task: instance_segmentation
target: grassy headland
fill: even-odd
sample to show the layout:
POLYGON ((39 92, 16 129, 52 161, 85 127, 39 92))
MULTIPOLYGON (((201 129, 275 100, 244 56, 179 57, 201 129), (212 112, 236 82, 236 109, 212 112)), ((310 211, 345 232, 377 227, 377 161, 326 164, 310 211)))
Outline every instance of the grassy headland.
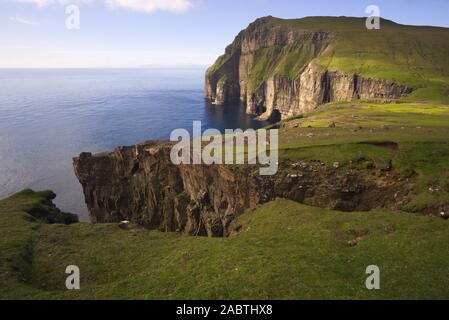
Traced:
MULTIPOLYGON (((349 73, 354 73, 367 77, 377 79, 385 79, 414 88, 416 90, 404 101, 443 103, 449 103, 449 29, 445 28, 401 25, 388 20, 381 19, 381 30, 367 30, 365 24, 366 18, 336 17, 308 17, 300 19, 281 19, 273 17, 267 17, 257 20, 253 25, 264 23, 285 27, 289 30, 304 30, 312 32, 325 32, 332 33, 334 37, 330 44, 316 59, 325 70, 336 70, 349 73)), ((298 41, 285 46, 272 46, 260 49, 255 52, 252 69, 249 73, 249 88, 251 92, 265 80, 275 75, 287 76, 292 79, 298 79, 309 62, 313 59, 312 52, 320 52, 322 48, 317 47, 317 42, 310 39, 298 41)), ((237 38, 224 55, 218 59, 214 65, 209 68, 208 73, 215 72, 229 59, 241 39, 237 38)), ((324 46, 328 43, 320 43, 324 46)))

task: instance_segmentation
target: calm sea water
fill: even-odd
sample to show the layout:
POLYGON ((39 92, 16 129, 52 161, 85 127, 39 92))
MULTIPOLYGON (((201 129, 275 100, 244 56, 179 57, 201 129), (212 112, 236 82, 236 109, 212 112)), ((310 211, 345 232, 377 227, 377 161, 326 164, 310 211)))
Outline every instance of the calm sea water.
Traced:
POLYGON ((206 103, 203 98, 203 68, 186 69, 68 70, 0 70, 0 199, 26 188, 31 188, 36 190, 51 189, 57 193, 56 204, 63 210, 79 214, 81 220, 88 221, 88 216, 81 188, 73 173, 72 158, 85 151, 92 152, 108 151, 118 146, 130 145, 153 139, 168 139, 171 131, 177 128, 192 130, 192 121, 201 119, 204 128, 231 129, 240 128, 244 129, 262 127, 268 123, 255 121, 244 113, 244 109, 236 105, 219 107, 206 103))

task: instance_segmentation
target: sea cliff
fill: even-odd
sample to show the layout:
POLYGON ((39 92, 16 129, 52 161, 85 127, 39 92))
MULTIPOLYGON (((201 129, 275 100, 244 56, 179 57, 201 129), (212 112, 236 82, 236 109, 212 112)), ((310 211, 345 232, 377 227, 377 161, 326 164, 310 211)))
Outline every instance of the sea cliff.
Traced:
POLYGON ((318 31, 290 26, 285 20, 268 17, 257 20, 239 34, 231 45, 227 47, 224 55, 218 58, 215 64, 208 69, 205 78, 205 98, 219 105, 239 100, 245 106, 248 114, 257 115, 263 120, 274 118, 288 118, 310 111, 323 104, 330 102, 376 99, 385 102, 399 99, 412 92, 413 88, 384 79, 377 79, 350 72, 329 68, 321 62, 320 58, 332 55, 339 38, 338 33, 330 31, 318 31))

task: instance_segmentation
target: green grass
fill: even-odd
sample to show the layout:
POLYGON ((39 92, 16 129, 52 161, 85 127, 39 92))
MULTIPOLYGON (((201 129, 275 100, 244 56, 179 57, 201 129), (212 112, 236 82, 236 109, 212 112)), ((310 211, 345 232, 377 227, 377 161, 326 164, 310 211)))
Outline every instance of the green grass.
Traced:
POLYGON ((408 102, 412 101, 419 102, 432 102, 436 101, 445 104, 449 104, 449 87, 446 85, 440 85, 442 86, 437 86, 420 88, 411 93, 410 95, 403 99, 404 102, 408 102))
POLYGON ((32 277, 32 268, 33 255, 37 234, 37 230, 43 225, 36 220, 26 212, 36 208, 41 208, 53 193, 47 191, 36 193, 30 190, 25 190, 5 200, 0 201, 0 231, 1 235, 0 246, 1 259, 0 260, 0 296, 5 297, 9 297, 9 292, 13 292, 17 295, 26 295, 30 287, 28 284, 32 277))
POLYGON ((244 232, 230 238, 216 239, 187 237, 174 233, 149 232, 138 228, 127 231, 120 230, 116 225, 46 225, 32 220, 21 211, 22 202, 30 204, 34 201, 22 197, 1 201, 0 226, 2 237, 0 241, 2 256, 0 263, 0 298, 39 299, 417 299, 449 299, 449 269, 449 224, 441 219, 398 212, 344 213, 309 207, 285 200, 279 200, 259 207, 253 211, 249 210, 235 223, 242 226, 244 232), (81 291, 68 291, 64 289, 66 265, 79 265, 81 272, 81 291), (365 288, 366 266, 377 264, 381 270, 381 291, 370 291, 365 288), (350 247, 348 243, 361 235, 358 245, 350 247))
MULTIPOLYGON (((449 127, 449 105, 443 105, 399 103, 393 104, 384 104, 360 102, 355 101, 353 102, 345 102, 333 103, 323 106, 296 119, 290 119, 291 123, 297 124, 302 127, 327 128, 331 123, 335 123, 337 127, 355 128, 360 127, 379 127, 383 126, 398 127, 436 127, 444 130, 449 127)), ((437 133, 436 137, 440 136, 437 133)))
POLYGON ((381 20, 381 29, 368 31, 365 27, 365 18, 310 17, 296 20, 278 20, 279 23, 286 25, 290 28, 298 29, 319 30, 333 31, 337 36, 333 49, 321 56, 320 61, 329 68, 348 72, 352 72, 375 78, 387 79, 417 88, 432 86, 442 86, 448 88, 449 80, 449 29, 445 28, 409 26, 402 25, 386 20, 381 20))
POLYGON ((417 172, 419 176, 418 184, 415 187, 416 197, 404 207, 404 210, 419 212, 424 210, 429 207, 438 207, 449 203, 449 143, 429 142, 410 142, 401 144, 402 151, 398 156, 394 158, 394 165, 402 171, 417 172))
POLYGON ((209 74, 215 72, 228 61, 231 56, 231 54, 227 53, 218 58, 216 62, 210 67, 207 69, 206 73, 209 74))
POLYGON ((337 145, 315 146, 293 149, 280 149, 280 159, 287 159, 292 161, 303 160, 305 161, 318 160, 322 162, 328 166, 332 166, 336 161, 341 165, 347 164, 351 161, 365 167, 370 164, 374 164, 376 168, 386 168, 394 153, 388 149, 371 145, 359 144, 339 144, 337 145))

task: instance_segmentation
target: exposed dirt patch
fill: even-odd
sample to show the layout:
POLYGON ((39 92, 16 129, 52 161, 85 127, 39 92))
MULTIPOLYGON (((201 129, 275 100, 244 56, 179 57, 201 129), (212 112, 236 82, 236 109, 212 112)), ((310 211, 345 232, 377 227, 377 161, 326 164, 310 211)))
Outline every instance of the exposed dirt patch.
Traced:
POLYGON ((397 142, 389 141, 367 141, 365 142, 359 142, 359 144, 367 144, 367 145, 379 147, 388 149, 395 152, 399 151, 399 144, 395 143, 397 142))
POLYGON ((360 142, 359 144, 367 145, 371 145, 384 148, 391 150, 395 152, 399 151, 399 147, 398 143, 390 141, 386 141, 374 142, 367 141, 369 142, 360 142))

